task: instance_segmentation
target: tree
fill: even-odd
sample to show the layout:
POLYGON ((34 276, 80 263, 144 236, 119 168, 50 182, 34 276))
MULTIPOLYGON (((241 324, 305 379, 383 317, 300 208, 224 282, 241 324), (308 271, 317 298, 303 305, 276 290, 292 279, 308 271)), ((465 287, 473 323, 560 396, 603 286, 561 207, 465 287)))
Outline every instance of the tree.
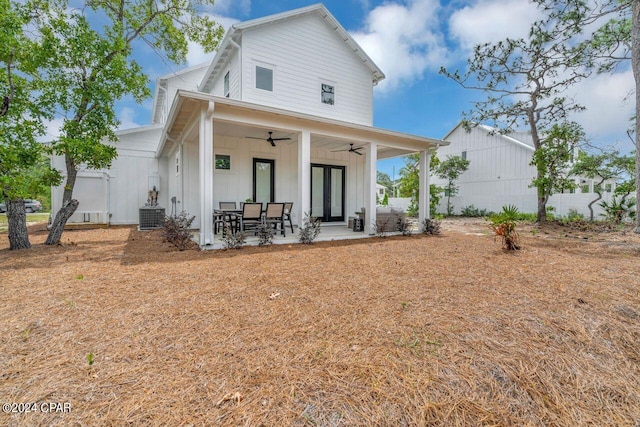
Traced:
POLYGON ((551 195, 574 187, 574 182, 568 178, 571 172, 571 162, 578 145, 585 140, 585 135, 580 125, 574 122, 567 122, 560 124, 554 124, 550 130, 543 131, 541 147, 534 152, 531 164, 539 171, 538 176, 533 180, 531 185, 537 188, 539 196, 543 196, 545 207, 551 195))
POLYGON ((377 182, 385 187, 387 195, 388 194, 393 194, 393 183, 391 179, 388 174, 378 171, 377 172, 377 182))
MULTIPOLYGON (((616 69, 620 64, 630 61, 635 81, 635 113, 634 122, 635 168, 634 172, 635 182, 640 182, 640 123, 637 119, 640 115, 640 2, 636 0, 605 0, 601 2, 585 2, 581 0, 534 0, 543 10, 551 10, 556 7, 556 14, 559 18, 572 21, 582 28, 596 28, 591 37, 581 44, 582 53, 588 60, 588 65, 600 72, 610 72, 616 69)), ((640 215, 637 215, 635 232, 640 234, 640 215)), ((636 200, 640 200, 640 186, 635 186, 636 200)))
POLYGON ((468 159, 464 159, 460 156, 448 156, 446 160, 442 161, 435 169, 436 176, 447 181, 447 185, 443 188, 447 197, 447 215, 453 215, 453 207, 450 202, 451 196, 455 196, 457 194, 458 188, 455 184, 456 180, 468 169, 470 163, 468 159))
MULTIPOLYGON (((416 216, 418 212, 418 202, 417 204, 419 185, 419 154, 411 154, 403 158, 405 165, 400 169, 399 190, 400 197, 409 197, 411 200, 407 213, 410 216, 416 216)), ((440 195, 443 190, 434 184, 430 184, 430 211, 431 215, 435 215, 438 204, 440 200, 440 195)), ((431 171, 439 164, 439 159, 433 152, 430 163, 431 171)))
POLYGON ((223 28, 204 15, 199 15, 198 7, 213 4, 213 0, 86 0, 83 8, 70 10, 65 1, 59 0, 51 6, 51 12, 38 21, 38 27, 44 44, 53 60, 44 66, 47 82, 44 93, 56 100, 57 108, 64 114, 60 137, 52 143, 54 154, 65 156, 66 178, 61 209, 56 213, 46 244, 55 244, 59 242, 64 226, 80 203, 72 197, 78 170, 82 167, 97 169, 109 167, 117 154, 114 145, 118 123, 114 108, 115 101, 128 95, 140 102, 151 94, 147 86, 148 79, 137 62, 131 58, 135 42, 144 42, 170 61, 184 62, 189 40, 200 43, 207 52, 215 49, 223 33, 223 28), (93 28, 91 23, 97 20, 105 24, 103 28, 93 28))
MULTIPOLYGON (((594 216, 593 205, 602 199, 602 194, 603 190, 602 185, 606 180, 619 179, 626 175, 633 175, 632 171, 634 163, 633 157, 620 155, 618 151, 611 151, 598 154, 593 154, 585 152, 580 152, 572 170, 572 174, 598 180, 594 187, 594 191, 598 196, 587 205, 590 211, 590 221, 594 221, 594 216)), ((621 183, 619 192, 628 187, 625 183, 621 183)))
MULTIPOLYGON (((561 5, 549 1, 546 18, 536 22, 531 26, 528 38, 508 39, 495 43, 487 43, 476 46, 473 55, 468 61, 467 71, 463 74, 458 71, 450 72, 443 67, 440 72, 465 88, 482 91, 487 94, 487 99, 474 103, 475 109, 465 114, 466 126, 474 126, 488 121, 503 134, 524 127, 530 131, 535 152, 541 151, 545 142, 541 134, 551 130, 553 125, 565 121, 569 113, 582 110, 581 106, 562 95, 567 88, 586 77, 588 73, 583 67, 583 57, 575 47, 574 39, 582 30, 580 18, 560 14, 561 5)), ((538 186, 537 222, 546 220, 546 203, 548 198, 538 186)), ((541 180, 548 174, 543 168, 543 161, 536 164, 536 179, 541 180)))
POLYGON ((53 185, 59 183, 60 176, 50 168, 40 165, 44 148, 36 139, 44 133, 43 119, 51 116, 51 103, 44 97, 37 98, 41 82, 37 69, 39 62, 38 53, 42 47, 38 41, 26 37, 25 28, 31 23, 36 10, 35 3, 15 3, 8 0, 0 0, 0 96, 2 100, 0 108, 0 190, 7 206, 8 234, 11 250, 30 248, 24 202, 24 198, 34 194, 44 185, 53 185))

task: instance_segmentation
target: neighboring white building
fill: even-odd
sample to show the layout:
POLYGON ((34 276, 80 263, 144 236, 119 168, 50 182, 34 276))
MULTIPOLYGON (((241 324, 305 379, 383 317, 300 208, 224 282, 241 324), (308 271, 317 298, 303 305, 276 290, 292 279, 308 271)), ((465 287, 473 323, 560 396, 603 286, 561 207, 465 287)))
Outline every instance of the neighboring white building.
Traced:
MULTIPOLYGON (((502 135, 489 126, 479 125, 467 131, 460 122, 443 139, 451 144, 438 149, 438 158, 443 160, 450 156, 460 156, 470 161, 469 168, 456 182, 458 194, 451 199, 454 209, 454 213, 459 214, 462 208, 472 205, 477 208, 497 212, 505 205, 516 205, 521 212, 532 213, 537 212, 537 191, 530 186, 536 174, 535 167, 531 165, 534 150, 531 135, 527 133, 513 133, 502 135)), ((589 214, 588 203, 597 197, 592 188, 598 181, 578 177, 574 177, 577 187, 575 191, 551 196, 547 206, 555 209, 553 214, 565 216, 573 209, 588 218, 589 214)), ((605 191, 603 195, 605 200, 609 200, 615 187, 615 182, 611 180, 603 184, 605 191)), ((442 198, 437 212, 446 212, 446 196, 442 198)), ((436 185, 444 186, 446 182, 434 176, 431 181, 436 185)), ((596 203, 593 207, 596 218, 603 211, 596 203)))
MULTIPOLYGON (((365 232, 374 233, 376 198, 376 160, 419 152, 421 156, 420 217, 428 216, 429 159, 431 151, 446 142, 373 127, 373 87, 385 77, 383 73, 322 4, 307 7, 233 25, 226 34, 212 63, 160 77, 156 83, 151 125, 119 132, 118 157, 108 171, 80 172, 74 196, 80 202, 79 209, 70 222, 101 222, 115 224, 138 224, 139 208, 144 205, 152 188, 159 190, 159 204, 170 212, 173 198, 178 212, 184 210, 197 216, 193 226, 199 230, 198 239, 201 247, 212 247, 217 238, 213 234, 212 213, 221 201, 293 201, 293 221, 300 224, 305 211, 326 222, 347 226, 348 214, 364 208, 372 214, 365 225, 365 232), (356 153, 349 144, 355 144, 363 150, 356 153)), ((53 188, 52 209, 54 213, 60 208, 62 187, 53 188)), ((56 158, 53 165, 64 171, 62 159, 56 158)))

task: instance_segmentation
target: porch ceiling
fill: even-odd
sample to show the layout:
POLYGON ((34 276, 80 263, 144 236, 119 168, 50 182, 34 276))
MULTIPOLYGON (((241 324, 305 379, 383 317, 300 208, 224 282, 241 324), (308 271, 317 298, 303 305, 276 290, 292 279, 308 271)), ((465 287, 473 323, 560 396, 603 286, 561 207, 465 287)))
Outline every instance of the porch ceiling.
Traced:
POLYGON ((329 150, 339 150, 347 148, 351 142, 356 146, 363 146, 374 140, 377 144, 377 157, 381 159, 405 155, 440 145, 448 145, 448 142, 366 126, 337 121, 243 102, 196 92, 178 91, 169 115, 158 155, 166 154, 167 150, 190 130, 204 104, 211 102, 216 103, 213 114, 214 126, 214 135, 225 136, 236 138, 267 138, 269 130, 274 132, 273 136, 279 138, 291 138, 290 142, 281 140, 280 144, 291 144, 296 142, 302 129, 308 129, 311 134, 311 143, 314 147, 329 150))

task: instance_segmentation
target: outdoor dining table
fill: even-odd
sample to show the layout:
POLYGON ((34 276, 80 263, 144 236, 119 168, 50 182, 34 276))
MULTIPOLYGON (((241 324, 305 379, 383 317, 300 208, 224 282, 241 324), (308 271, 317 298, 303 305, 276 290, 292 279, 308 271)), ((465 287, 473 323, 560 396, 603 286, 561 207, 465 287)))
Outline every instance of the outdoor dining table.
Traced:
POLYGON ((242 215, 243 209, 214 209, 214 215, 223 215, 223 222, 228 222, 231 226, 233 232, 236 232, 238 227, 238 218, 242 215))

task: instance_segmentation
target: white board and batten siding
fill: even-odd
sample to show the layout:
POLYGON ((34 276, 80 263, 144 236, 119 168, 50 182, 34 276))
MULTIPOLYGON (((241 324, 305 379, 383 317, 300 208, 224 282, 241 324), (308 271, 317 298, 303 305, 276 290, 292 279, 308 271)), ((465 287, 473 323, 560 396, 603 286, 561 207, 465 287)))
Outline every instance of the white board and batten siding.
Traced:
POLYGON ((314 15, 303 15, 290 20, 248 29, 243 33, 242 44, 242 100, 263 105, 365 125, 372 125, 373 105, 373 86, 371 72, 342 40, 338 34, 333 31, 320 19, 314 15), (256 66, 273 69, 273 92, 256 88, 256 66), (324 82, 335 87, 335 102, 332 106, 321 102, 321 86, 324 82))
MULTIPOLYGON (((450 142, 449 146, 440 147, 438 151, 439 160, 444 160, 451 155, 461 156, 466 151, 466 158, 470 161, 469 168, 455 183, 459 189, 458 194, 451 199, 455 214, 459 214, 462 208, 472 205, 476 208, 496 212, 500 211, 504 205, 515 205, 523 213, 537 213, 537 190, 530 185, 536 174, 536 170, 531 164, 534 149, 524 142, 531 139, 529 134, 515 133, 504 136, 491 133, 484 127, 473 128, 469 133, 459 126, 444 139, 450 142)), ((590 214, 587 204, 597 197, 591 187, 588 193, 584 193, 578 188, 575 193, 553 194, 546 205, 554 208, 553 215, 566 216, 574 211, 588 218, 590 214)), ((604 210, 596 203, 593 207, 596 220, 600 218, 604 210)), ((438 208, 438 212, 446 213, 446 197, 443 195, 438 208)), ((437 185, 444 186, 446 182, 434 176, 432 182, 437 185)), ((609 202, 613 193, 604 192, 603 199, 609 202)))
POLYGON ((136 224, 139 220, 139 208, 147 202, 150 181, 150 177, 157 177, 159 189, 159 204, 165 206, 167 198, 166 190, 167 184, 165 176, 160 169, 165 162, 155 157, 155 152, 162 129, 157 126, 127 131, 123 131, 119 133, 118 155, 108 172, 110 177, 109 196, 109 201, 111 217, 110 224, 136 224))
MULTIPOLYGON (((452 200, 455 213, 460 213, 461 208, 472 205, 477 208, 498 211, 506 204, 515 204, 522 212, 533 212, 537 211, 536 191, 529 186, 536 172, 530 165, 533 149, 514 143, 497 134, 493 135, 481 128, 473 128, 470 133, 459 126, 445 138, 451 144, 438 148, 437 156, 441 161, 450 156, 462 156, 463 151, 470 163, 468 170, 461 175, 456 182, 458 193, 452 200)), ((447 182, 435 176, 431 182, 439 186, 444 186, 447 182)), ((446 197, 442 197, 439 212, 446 212, 446 197)))
MULTIPOLYGON (((77 178, 73 197, 79 201, 78 209, 67 223, 89 223, 134 224, 139 221, 139 207, 144 205, 148 196, 150 176, 157 176, 160 188, 160 202, 165 195, 162 190, 168 184, 160 179, 160 167, 165 162, 155 157, 155 151, 161 131, 160 126, 150 126, 139 129, 119 132, 119 141, 116 145, 119 153, 109 169, 96 171, 81 169, 77 178)), ((60 209, 63 191, 63 185, 52 188, 52 211, 53 215, 60 209)), ((62 158, 53 158, 53 166, 64 171, 64 162, 62 158)))

